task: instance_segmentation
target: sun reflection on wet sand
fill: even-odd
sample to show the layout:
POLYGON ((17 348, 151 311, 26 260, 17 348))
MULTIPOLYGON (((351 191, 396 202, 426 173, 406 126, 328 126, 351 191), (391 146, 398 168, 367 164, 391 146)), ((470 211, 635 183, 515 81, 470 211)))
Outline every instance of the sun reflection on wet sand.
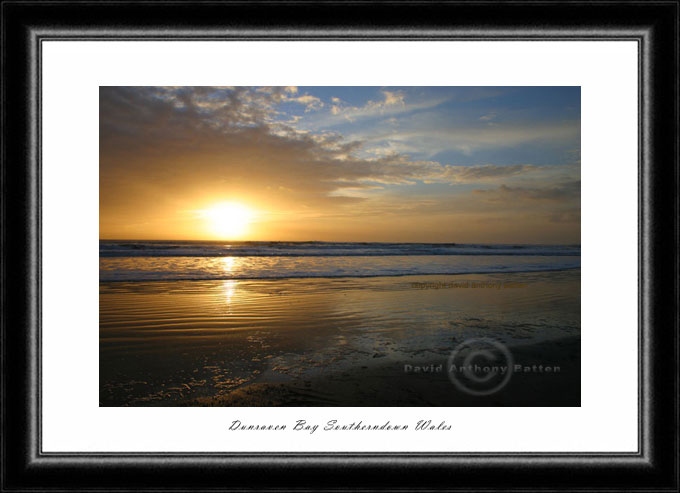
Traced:
POLYGON ((237 285, 237 281, 233 280, 228 280, 223 283, 225 298, 227 305, 230 305, 233 297, 235 293, 237 285))
MULTIPOLYGON (((367 372, 368 367, 403 368, 404 363, 447 355, 455 345, 469 337, 491 337, 509 345, 574 336, 580 333, 580 271, 546 273, 462 276, 415 276, 406 278, 247 280, 100 283, 99 329, 100 333, 100 402, 107 406, 179 405, 189 399, 222 397, 250 385, 289 382, 302 386, 319 374, 342 382, 346 374, 367 372), (525 282, 524 289, 414 289, 413 283, 449 283, 459 280, 525 282)), ((389 402, 421 403, 397 384, 389 402)), ((342 395, 328 397, 324 405, 354 405, 362 401, 342 395)), ((220 259, 226 271, 240 268, 240 257, 220 259)), ((385 383, 365 377, 365 388, 385 383)), ((308 397, 304 405, 321 405, 317 397, 308 397)), ((422 396, 433 397, 424 386, 422 396)))
MULTIPOLYGON (((223 286, 224 290, 224 297, 229 308, 236 290, 237 284, 236 280, 231 279, 224 282, 223 286)), ((235 257, 225 257, 221 259, 223 269, 225 273, 229 274, 233 273, 238 263, 238 259, 235 257)))

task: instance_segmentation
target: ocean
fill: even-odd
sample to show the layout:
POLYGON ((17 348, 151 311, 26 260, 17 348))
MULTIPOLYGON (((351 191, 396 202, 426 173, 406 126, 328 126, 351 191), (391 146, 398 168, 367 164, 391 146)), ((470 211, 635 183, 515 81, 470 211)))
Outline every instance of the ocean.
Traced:
POLYGON ((579 406, 580 402, 580 246, 389 243, 117 241, 100 241, 99 326, 100 406, 579 406), (561 371, 548 377, 541 374, 518 374, 504 389, 486 398, 460 392, 445 374, 425 375, 406 372, 405 368, 443 364, 462 343, 479 338, 491 339, 509 348, 518 363, 559 366, 561 371))
POLYGON ((479 274, 535 272, 580 268, 580 245, 455 244, 451 243, 357 243, 335 242, 228 242, 162 241, 100 241, 100 281, 155 281, 301 278, 373 277, 439 274, 479 274))

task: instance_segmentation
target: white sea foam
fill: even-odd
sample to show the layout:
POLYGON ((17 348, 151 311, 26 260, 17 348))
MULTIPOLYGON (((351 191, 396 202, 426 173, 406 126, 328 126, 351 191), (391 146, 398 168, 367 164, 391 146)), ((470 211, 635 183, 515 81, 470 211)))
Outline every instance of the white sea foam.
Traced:
POLYGON ((152 241, 109 241, 101 240, 100 245, 100 257, 224 257, 315 256, 325 257, 334 256, 423 256, 446 255, 497 255, 520 256, 580 256, 580 245, 534 245, 488 244, 422 243, 359 243, 337 242, 230 242, 152 241))
POLYGON ((274 256, 190 257, 186 256, 168 257, 100 257, 100 281, 218 280, 225 279, 327 278, 344 277, 371 277, 440 274, 510 273, 573 269, 580 267, 580 256, 517 255, 422 255, 400 256, 395 255, 377 256, 274 256))

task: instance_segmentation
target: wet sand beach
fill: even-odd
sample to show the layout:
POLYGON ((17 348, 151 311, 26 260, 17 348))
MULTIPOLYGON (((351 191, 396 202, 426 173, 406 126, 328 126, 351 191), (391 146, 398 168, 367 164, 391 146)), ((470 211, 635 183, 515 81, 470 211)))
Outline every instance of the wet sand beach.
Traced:
POLYGON ((505 386, 492 394, 479 396, 466 393, 456 388, 445 373, 448 358, 444 357, 412 360, 406 364, 385 363, 380 360, 370 361, 360 367, 337 373, 320 373, 305 379, 292 379, 285 383, 253 383, 222 396, 191 399, 179 404, 190 406, 240 406, 249 407, 272 406, 342 406, 349 402, 353 406, 442 406, 446 407, 463 406, 580 406, 580 337, 572 336, 560 339, 510 347, 516 365, 520 365, 521 369, 514 370, 511 378, 505 386), (421 369, 416 374, 413 370, 416 366, 421 369), (551 369, 549 374, 545 371, 548 365, 551 369))
POLYGON ((507 274, 438 275, 355 278, 251 279, 100 283, 100 406, 576 406, 580 405, 580 269, 554 271, 507 274), (513 365, 521 366, 497 392, 476 396, 455 385, 450 374, 450 356, 466 341, 477 338, 491 339, 509 350, 513 365), (424 370, 441 366, 441 372, 424 370), (552 368, 550 374, 538 367, 552 368))

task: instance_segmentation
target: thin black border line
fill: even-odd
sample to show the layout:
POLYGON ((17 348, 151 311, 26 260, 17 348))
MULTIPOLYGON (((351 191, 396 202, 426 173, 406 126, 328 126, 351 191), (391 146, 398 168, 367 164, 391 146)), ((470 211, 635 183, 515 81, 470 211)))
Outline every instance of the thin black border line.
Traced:
MULTIPOLYGON (((4 193, 0 193, 0 217, 3 222, 0 233, 0 277, 0 330, 0 361, 2 365, 0 380, 0 395, 5 396, 6 383, 5 358, 6 339, 5 324, 5 317, 1 315, 5 313, 6 287, 4 280, 6 277, 5 272, 4 251, 6 243, 6 208, 5 204, 6 198, 4 193)), ((0 104, 0 121, 1 135, 5 137, 6 121, 6 109, 5 105, 7 90, 5 82, 6 60, 6 49, 0 49, 0 91, 2 104, 0 104)), ((7 152, 5 143, 1 143, 0 148, 0 157, 2 165, 0 165, 0 190, 4 191, 6 180, 6 156, 7 152)), ((7 456, 7 444, 3 436, 0 441, 0 487, 2 487, 1 481, 5 476, 5 462, 2 458, 7 456)), ((6 20, 4 16, 0 20, 0 39, 3 46, 7 46, 7 39, 6 20)), ((5 408, 4 402, 0 407, 0 426, 3 431, 6 425, 5 408)), ((4 8, 0 3, 0 17, 4 8)))
MULTIPOLYGON (((38 220, 37 251, 32 254, 38 258, 37 292, 36 296, 38 319, 38 357, 32 357, 30 361, 37 361, 38 390, 32 393, 31 403, 39 409, 34 415, 39 445, 32 455, 45 460, 52 458, 97 458, 114 457, 125 460, 151 456, 162 462, 172 457, 211 458, 237 456, 241 459, 301 458, 330 459, 342 457, 364 461, 369 458, 396 457, 406 459, 441 457, 445 458, 474 457, 489 459, 500 459, 496 463, 511 461, 510 457, 531 458, 546 463, 559 459, 574 457, 581 460, 603 457, 633 460, 646 457, 645 451, 650 450, 649 442, 650 438, 643 425, 645 400, 641 397, 648 394, 642 385, 643 373, 648 366, 644 364, 643 342, 644 298, 642 286, 644 275, 643 243, 646 238, 642 231, 643 196, 645 187, 641 183, 645 162, 650 163, 652 158, 645 160, 644 156, 649 154, 649 146, 644 146, 643 129, 649 126, 649 119, 643 117, 646 100, 651 98, 651 88, 644 77, 642 68, 645 64, 643 52, 649 61, 649 43, 644 43, 644 36, 610 37, 599 35, 577 38, 568 35, 555 39, 540 35, 523 37, 485 36, 479 38, 446 34, 440 36, 411 38, 393 35, 375 38, 371 35, 362 37, 352 34, 300 38, 298 34, 293 37, 267 36, 246 39, 249 41, 343 41, 347 42, 384 41, 480 41, 493 42, 502 41, 537 42, 602 41, 606 42, 623 41, 637 43, 638 98, 637 111, 638 160, 637 164, 638 186, 638 208, 637 225, 638 247, 638 346, 638 380, 637 384, 638 420, 637 451, 633 452, 432 452, 359 452, 355 451, 329 452, 306 451, 302 452, 90 452, 43 452, 42 436, 42 246, 42 73, 43 69, 42 56, 43 41, 102 41, 106 42, 173 41, 185 42, 224 41, 243 41, 243 37, 248 33, 217 36, 194 36, 185 38, 157 36, 125 37, 120 36, 110 37, 67 36, 56 38, 44 34, 35 36, 30 48, 38 70, 31 72, 31 82, 37 93, 29 103, 32 110, 37 110, 37 128, 31 126, 33 130, 32 140, 39 142, 37 153, 32 147, 29 159, 35 160, 37 154, 38 220), (38 58, 34 56, 37 47, 38 58)), ((44 4, 49 2, 22 2, 44 4)), ((589 3, 576 1, 566 3, 589 3)), ((159 2, 137 2, 142 3, 163 3, 159 2)), ((644 35, 651 36, 645 29, 644 35)), ((220 3, 207 1, 199 3, 220 3)))
MULTIPOLYGON (((161 41, 170 43, 193 41, 197 42, 216 41, 226 42, 230 41, 243 42, 244 36, 248 36, 247 42, 271 42, 276 41, 299 42, 365 42, 369 41, 380 42, 386 41, 399 42, 429 42, 433 41, 474 42, 566 42, 593 41, 611 42, 624 41, 639 41, 647 32, 635 36, 626 31, 627 36, 612 34, 610 38, 597 33, 589 36, 580 32, 578 36, 560 32, 544 36, 539 35, 513 36, 508 32, 501 31, 490 36, 476 35, 471 34, 467 35, 452 36, 448 34, 433 34, 414 37, 405 37, 388 31, 384 35, 362 38, 357 35, 349 37, 340 34, 334 35, 323 35, 318 31, 310 31, 309 35, 302 37, 296 34, 286 34, 288 31, 269 36, 260 31, 245 31, 234 34, 224 35, 217 33, 206 36, 198 36, 192 31, 188 31, 185 35, 179 34, 168 40, 166 30, 159 30, 158 34, 143 36, 126 35, 118 39, 113 39, 98 29, 97 34, 90 36, 70 36, 67 31, 60 35, 61 31, 47 31, 38 35, 38 41, 63 42, 83 41, 92 42, 148 42, 161 41)), ((138 32, 134 29, 131 33, 138 32)))
MULTIPOLYGON (((679 119, 678 101, 680 101, 680 84, 677 83, 680 79, 680 68, 676 62, 675 79, 675 89, 674 121, 677 126, 679 119)), ((675 182, 674 184, 676 193, 680 188, 680 172, 677 166, 680 161, 680 145, 677 138, 674 141, 674 156, 676 165, 675 170, 675 182)), ((674 260, 674 269, 675 279, 674 290, 676 301, 680 295, 680 256, 677 251, 674 260)), ((675 55, 677 60, 678 54, 678 26, 680 18, 680 9, 676 9, 676 21, 674 25, 675 55)), ((680 359, 680 345, 678 342, 678 312, 677 307, 675 313, 676 317, 674 328, 676 332, 675 357, 677 363, 680 359)), ((679 419, 677 415, 678 407, 680 400, 680 392, 678 392, 678 385, 676 379, 675 406, 676 413, 675 418, 675 425, 677 429, 679 419)), ((676 197, 674 208, 674 217, 678 218, 680 211, 680 197, 676 197)), ((675 241, 676 249, 680 242, 680 229, 676 223, 675 228, 675 241)), ((674 466, 674 476, 677 484, 680 471, 680 465, 676 462, 674 466)), ((677 453, 678 447, 677 434, 676 437, 675 445, 677 453)))
MULTIPOLYGON (((36 240, 38 245, 39 274, 37 278, 38 290, 37 296, 38 302, 37 312, 38 316, 38 338, 37 342, 38 350, 37 360, 38 358, 37 373, 38 377, 37 400, 31 395, 31 403, 36 412, 36 422, 32 425, 37 427, 37 433, 38 439, 37 450, 33 449, 33 457, 41 457, 43 448, 42 437, 42 406, 43 374, 42 370, 43 362, 43 336, 42 332, 43 324, 43 302, 42 298, 43 290, 43 256, 43 178, 42 174, 43 168, 43 103, 42 99, 43 89, 43 63, 42 42, 39 38, 30 43, 30 49, 34 56, 37 48, 37 58, 38 70, 31 70, 31 78, 37 77, 36 92, 32 105, 38 112, 36 121, 38 134, 39 161, 37 164, 38 182, 38 219, 36 240)), ((31 448, 37 445, 31 443, 31 448)))
POLYGON ((638 201, 637 214, 637 229, 638 267, 637 271, 638 305, 638 369, 637 373, 638 379, 637 385, 638 415, 638 452, 645 458, 645 451, 650 450, 648 433, 646 433, 643 424, 644 409, 643 386, 643 360, 644 356, 643 345, 644 338, 642 336, 644 324, 643 313, 644 309, 643 282, 644 267, 642 233, 642 225, 644 189, 642 182, 643 166, 645 162, 650 163, 650 160, 645 160, 643 154, 643 143, 644 127, 649 120, 645 117, 645 104, 644 95, 649 89, 646 85, 643 67, 644 60, 643 53, 649 57, 648 48, 641 38, 638 42, 638 90, 637 121, 638 131, 637 138, 638 152, 637 187, 638 191, 637 196, 638 201))

